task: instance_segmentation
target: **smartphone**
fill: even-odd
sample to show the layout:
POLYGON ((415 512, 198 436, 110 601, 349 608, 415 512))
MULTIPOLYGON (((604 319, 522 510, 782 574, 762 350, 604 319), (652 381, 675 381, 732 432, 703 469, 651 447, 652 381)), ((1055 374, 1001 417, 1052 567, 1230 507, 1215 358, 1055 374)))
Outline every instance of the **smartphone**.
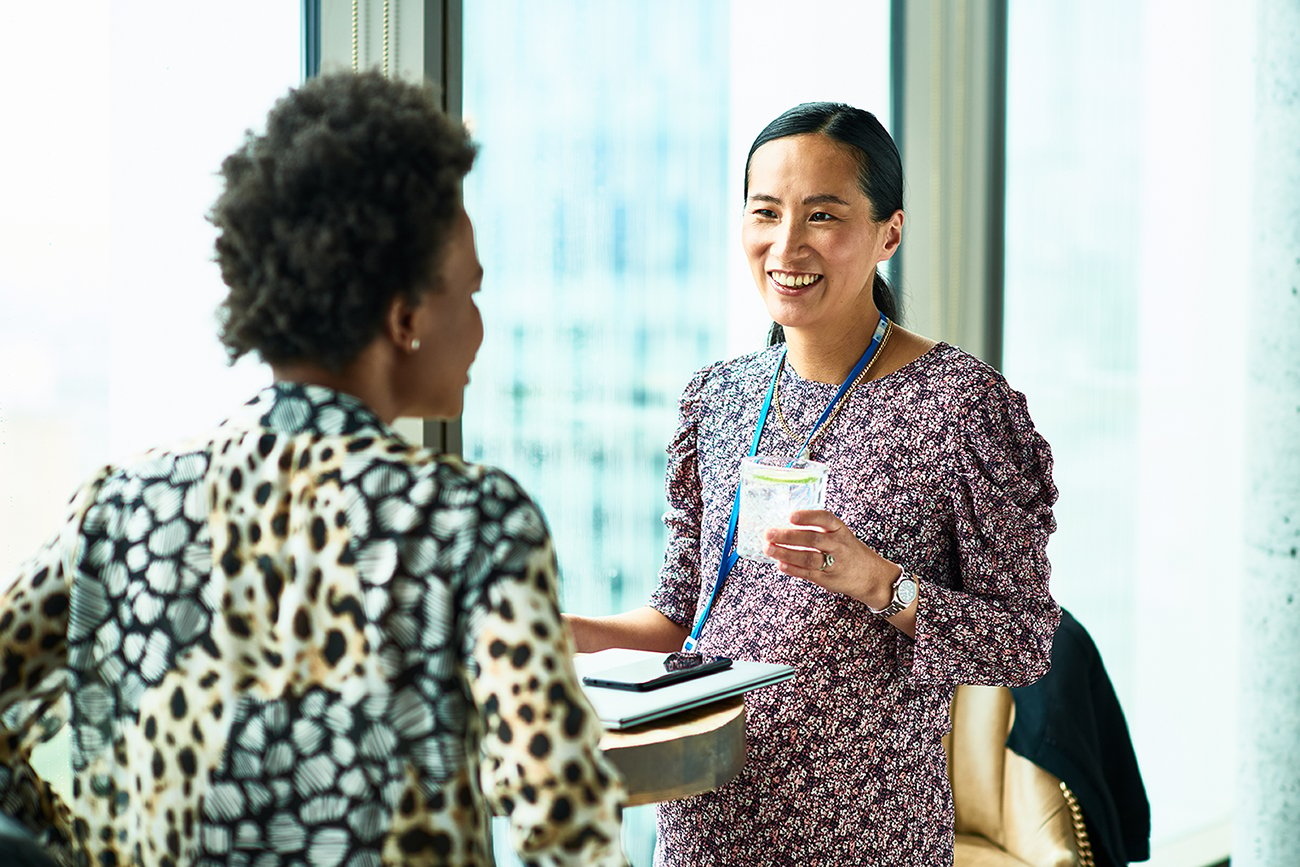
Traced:
POLYGON ((614 667, 584 677, 583 682, 588 685, 635 691, 647 691, 730 668, 732 664, 731 658, 720 656, 704 656, 699 664, 671 671, 666 666, 667 657, 658 657, 614 667))

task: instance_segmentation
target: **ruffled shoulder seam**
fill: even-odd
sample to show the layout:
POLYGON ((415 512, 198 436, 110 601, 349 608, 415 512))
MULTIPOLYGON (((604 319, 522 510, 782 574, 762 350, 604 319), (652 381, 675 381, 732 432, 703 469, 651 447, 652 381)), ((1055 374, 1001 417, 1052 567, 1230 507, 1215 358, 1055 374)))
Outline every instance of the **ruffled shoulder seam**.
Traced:
POLYGON ((953 377, 950 394, 954 401, 954 411, 950 414, 947 434, 944 445, 944 453, 952 453, 968 428, 968 423, 973 413, 995 393, 1000 392, 1008 396, 1013 391, 1003 375, 990 365, 954 346, 953 361, 949 366, 958 376, 953 377))
POLYGON ((1009 426, 1017 413, 1023 413, 1029 425, 1033 429, 1023 394, 1014 389, 997 369, 974 357, 959 351, 961 360, 951 393, 954 409, 950 415, 942 451, 950 473, 955 477, 962 449, 971 439, 973 427, 977 426, 977 414, 991 403, 1000 403, 1005 409, 995 410, 994 415, 1006 415, 1009 426))

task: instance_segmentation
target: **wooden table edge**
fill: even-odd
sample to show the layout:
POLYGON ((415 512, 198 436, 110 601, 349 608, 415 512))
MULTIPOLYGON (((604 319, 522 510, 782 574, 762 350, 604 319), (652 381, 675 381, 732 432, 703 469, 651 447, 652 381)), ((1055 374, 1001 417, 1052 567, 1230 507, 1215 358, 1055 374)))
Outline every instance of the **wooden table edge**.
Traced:
POLYGON ((600 742, 600 748, 624 777, 629 796, 628 806, 636 806, 694 796, 720 787, 735 777, 745 763, 745 709, 743 696, 736 696, 623 731, 606 731, 600 742))

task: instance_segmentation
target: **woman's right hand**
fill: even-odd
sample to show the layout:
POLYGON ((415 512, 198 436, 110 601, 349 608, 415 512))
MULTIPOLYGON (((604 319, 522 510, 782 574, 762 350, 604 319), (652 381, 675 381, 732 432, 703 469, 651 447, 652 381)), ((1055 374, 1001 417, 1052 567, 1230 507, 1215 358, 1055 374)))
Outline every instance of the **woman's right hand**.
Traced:
POLYGON ((680 649, 689 632, 652 607, 644 606, 621 614, 599 617, 564 614, 563 619, 571 632, 577 652, 588 653, 616 647, 665 652, 672 652, 680 649))

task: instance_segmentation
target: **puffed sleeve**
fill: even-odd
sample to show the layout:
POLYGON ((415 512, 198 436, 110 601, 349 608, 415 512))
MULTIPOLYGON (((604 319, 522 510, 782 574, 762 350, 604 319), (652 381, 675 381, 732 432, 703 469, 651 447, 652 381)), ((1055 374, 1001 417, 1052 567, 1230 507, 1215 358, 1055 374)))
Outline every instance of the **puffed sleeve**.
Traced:
POLYGON ((48 783, 38 778, 29 764, 33 748, 66 722, 67 637, 82 525, 108 470, 103 471, 74 494, 65 523, 39 551, 20 568, 0 599, 0 810, 32 831, 49 851, 63 851, 71 842, 70 813, 48 783))
POLYGON ((665 481, 667 509, 663 519, 667 529, 667 546, 657 586, 648 603, 678 625, 688 629, 692 627, 701 586, 700 565, 701 556, 700 529, 703 509, 702 486, 697 449, 699 426, 703 410, 703 393, 707 382, 718 365, 714 364, 697 372, 684 389, 679 402, 679 420, 675 434, 667 449, 668 461, 665 481))
POLYGON ((919 681, 1014 686, 1032 682, 1048 670, 1052 639, 1060 619, 1060 609, 1049 593, 1050 566, 1046 554, 1046 542, 1056 526, 1052 508, 1057 498, 1049 446, 1033 427, 1023 396, 998 377, 958 417, 947 444, 950 516, 955 534, 956 579, 951 586, 922 578, 912 672, 919 681))
POLYGON ((573 647, 561 620, 556 587, 556 559, 542 514, 508 476, 492 470, 486 480, 492 510, 501 513, 498 528, 485 531, 483 543, 490 550, 492 575, 467 622, 470 691, 480 716, 482 731, 481 786, 491 805, 509 818, 511 841, 526 864, 626 865, 621 848, 621 812, 626 799, 622 781, 597 747, 604 730, 580 687, 572 662, 573 647))

